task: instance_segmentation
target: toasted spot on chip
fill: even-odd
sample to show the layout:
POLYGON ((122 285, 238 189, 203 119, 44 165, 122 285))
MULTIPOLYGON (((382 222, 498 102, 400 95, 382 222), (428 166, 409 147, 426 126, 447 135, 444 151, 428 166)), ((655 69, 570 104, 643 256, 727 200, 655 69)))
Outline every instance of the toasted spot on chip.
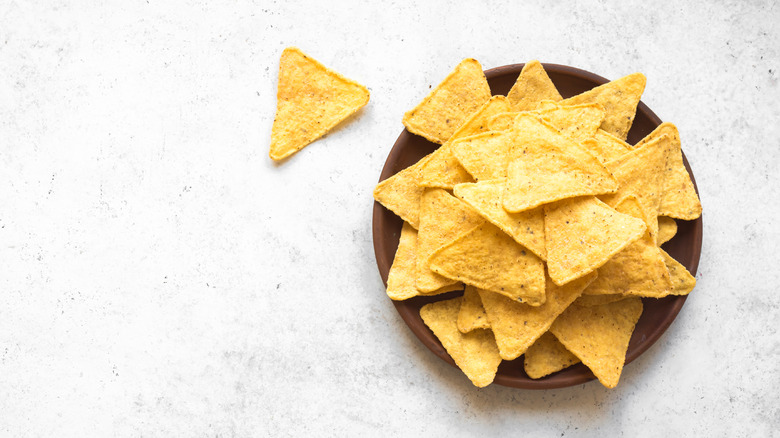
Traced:
POLYGON ((509 134, 497 132, 488 132, 459 139, 452 143, 452 152, 464 168, 478 181, 505 178, 508 155, 512 147, 511 138, 509 134))
POLYGON ((616 254, 643 235, 647 228, 643 220, 618 212, 592 196, 568 199, 545 205, 545 242, 549 275, 557 285, 562 285, 597 269, 603 265, 616 254))
POLYGON ((404 169, 390 177, 378 183, 374 190, 373 195, 375 200, 410 224, 415 228, 419 228, 420 201, 425 188, 418 185, 421 168, 431 155, 430 154, 416 163, 404 169))
POLYGON ((643 308, 641 299, 636 296, 615 302, 596 306, 571 306, 556 319, 550 330, 561 343, 587 366, 605 387, 614 388, 618 383, 624 364, 629 341, 643 308))
POLYGON ((483 223, 484 219, 469 206, 442 189, 426 189, 421 197, 420 225, 418 235, 418 251, 416 287, 423 292, 431 292, 457 282, 431 271, 429 264, 430 257, 436 250, 449 243, 483 223))
POLYGON ((676 234, 678 229, 676 221, 672 218, 664 216, 658 216, 658 224, 657 243, 659 246, 667 242, 673 238, 676 234))
POLYGON ((700 201, 682 159, 681 145, 679 133, 675 125, 667 122, 660 125, 637 144, 636 147, 641 147, 666 134, 670 137, 671 148, 665 171, 662 178, 663 182, 663 189, 658 214, 684 220, 694 220, 701 215, 702 209, 700 201))
POLYGON ((435 143, 444 144, 464 122, 491 97, 491 92, 479 61, 469 58, 463 60, 440 84, 413 109, 404 114, 403 123, 410 132, 421 136, 435 143))
POLYGON ((646 77, 640 73, 635 73, 602 85, 580 94, 561 101, 560 105, 567 105, 587 103, 600 103, 607 112, 601 128, 621 139, 625 140, 633 122, 636 113, 636 109, 646 84, 646 77))
POLYGON ((478 329, 465 333, 458 330, 457 321, 462 298, 458 298, 431 303, 421 307, 420 314, 424 322, 439 340, 456 364, 477 387, 484 387, 493 382, 501 359, 496 343, 490 330, 478 329))
POLYGON ((521 303, 494 292, 480 290, 479 293, 502 358, 506 360, 513 360, 521 355, 543 334, 549 329, 553 322, 574 300, 580 296, 584 288, 597 276, 595 272, 562 286, 557 286, 547 276, 546 281, 546 299, 544 304, 536 307, 521 303))
POLYGON ((535 116, 528 114, 521 114, 516 119, 512 133, 514 144, 507 169, 507 179, 503 197, 503 208, 514 213, 534 208, 547 203, 571 197, 609 193, 618 189, 617 182, 610 172, 599 160, 579 144, 559 133, 557 129, 535 116))
POLYGON ((543 206, 517 213, 508 213, 502 208, 501 197, 504 184, 504 180, 489 180, 476 183, 458 184, 454 189, 455 196, 464 201, 477 211, 480 215, 498 227, 513 238, 518 243, 526 247, 543 260, 546 260, 546 250, 544 244, 544 225, 543 206))
POLYGON ((580 362, 578 358, 566 349, 550 332, 546 332, 529 347, 524 356, 524 368, 529 377, 533 379, 538 379, 563 369, 580 362))
POLYGON ((476 329, 488 329, 490 327, 480 296, 475 287, 466 285, 457 320, 458 329, 464 334, 476 329))
POLYGON ((536 59, 525 64, 515 83, 508 93, 507 96, 514 111, 523 111, 536 109, 541 101, 547 100, 560 101, 562 98, 556 87, 550 79, 541 63, 536 59))
POLYGON ((430 269, 443 276, 483 289, 504 295, 514 300, 538 306, 544 302, 545 296, 544 263, 538 257, 491 223, 486 222, 477 227, 436 251, 430 258, 430 269))
POLYGON ((367 88, 327 68, 295 47, 289 47, 284 50, 281 56, 277 90, 277 108, 271 134, 270 157, 275 160, 284 159, 321 137, 335 126, 367 104, 369 100, 369 92, 367 88))
MULTIPOLYGON (((416 264, 417 254, 417 231, 408 223, 404 221, 397 251, 388 275, 387 284, 387 295, 393 300, 405 300, 422 294, 416 287, 416 280, 417 268, 416 264)), ((456 284, 446 286, 431 293, 424 294, 426 295, 434 295, 460 289, 460 284, 456 284)))
POLYGON ((662 249, 661 252, 671 277, 672 287, 672 291, 670 295, 687 295, 692 291, 696 283, 696 279, 683 265, 678 262, 662 249))

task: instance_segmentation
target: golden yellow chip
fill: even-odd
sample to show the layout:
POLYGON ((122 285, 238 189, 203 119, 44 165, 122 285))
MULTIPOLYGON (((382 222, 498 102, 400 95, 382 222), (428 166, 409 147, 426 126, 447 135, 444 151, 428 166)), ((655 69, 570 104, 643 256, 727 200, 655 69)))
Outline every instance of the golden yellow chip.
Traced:
POLYGON ((582 144, 598 157, 603 164, 619 158, 631 151, 632 147, 623 141, 601 129, 598 129, 593 138, 584 140, 582 144))
POLYGON ((514 111, 523 111, 536 109, 541 101, 547 100, 558 101, 562 99, 560 94, 539 61, 534 60, 525 64, 515 83, 507 95, 514 111))
POLYGON ((538 379, 563 369, 580 362, 578 358, 566 349, 550 332, 546 332, 529 347, 524 356, 524 368, 528 376, 533 379, 538 379))
POLYGON ((484 387, 490 384, 494 379, 501 360, 496 343, 490 331, 483 329, 474 330, 468 333, 463 333, 458 329, 457 320, 462 298, 458 298, 431 303, 421 307, 420 314, 424 322, 439 340, 456 364, 477 387, 484 387))
POLYGON ((512 145, 510 134, 495 132, 486 132, 486 133, 459 139, 453 142, 451 149, 453 154, 464 168, 478 181, 506 178, 506 165, 512 145))
POLYGON ((701 215, 702 209, 700 201, 682 159, 681 144, 678 129, 671 123, 663 123, 637 144, 638 148, 666 134, 670 137, 671 149, 663 179, 663 189, 658 214, 684 220, 694 220, 701 215))
POLYGON ((491 117, 488 121, 488 129, 491 131, 506 131, 511 129, 514 123, 514 120, 519 113, 520 112, 504 112, 495 115, 491 117))
POLYGON ((322 136, 342 121, 367 104, 369 100, 369 92, 367 88, 327 68, 295 47, 289 47, 284 50, 281 56, 277 92, 277 108, 271 134, 270 157, 275 160, 281 160, 291 155, 322 136))
POLYGON ((507 179, 503 197, 503 208, 514 213, 534 208, 540 205, 563 199, 577 196, 610 193, 618 189, 617 182, 610 172, 595 157, 579 144, 567 138, 546 122, 529 114, 522 114, 517 117, 511 134, 514 140, 514 144, 507 170, 507 179))
POLYGON ((618 383, 624 364, 629 341, 643 308, 641 299, 636 296, 615 302, 596 306, 571 306, 556 319, 550 330, 561 343, 587 366, 605 387, 614 388, 618 383))
POLYGON ((606 111, 606 116, 600 128, 625 141, 635 116, 637 107, 646 84, 646 77, 640 73, 634 73, 559 102, 563 105, 569 105, 587 103, 600 103, 606 111))
POLYGON ((586 295, 588 288, 586 288, 582 295, 571 305, 588 306, 592 306, 606 304, 619 301, 628 297, 620 294, 606 295, 586 295))
POLYGON ((430 269, 445 277, 504 295, 514 300, 536 306, 542 304, 545 299, 544 265, 542 260, 491 223, 486 222, 436 251, 430 258, 430 269))
POLYGON ((545 206, 545 244, 547 251, 548 274, 556 284, 563 285, 599 268, 615 255, 644 234, 647 228, 643 220, 618 212, 592 196, 567 199, 545 206))
MULTIPOLYGON (((663 258, 654 238, 648 230, 638 239, 629 244, 598 269, 598 277, 582 294, 587 295, 610 295, 619 294, 643 297, 661 298, 667 296, 672 290, 670 277, 663 258)), ((616 211, 638 218, 647 223, 646 219, 639 203, 635 197, 631 196, 622 201, 615 207, 616 211)))
POLYGON ((538 111, 539 116, 545 120, 551 125, 560 130, 563 135, 578 142, 594 137, 606 115, 604 109, 600 104, 594 103, 576 105, 564 106, 538 111))
POLYGON ((373 195, 375 200, 410 224, 415 228, 419 228, 420 200, 424 190, 419 184, 420 169, 431 156, 430 154, 413 165, 412 165, 377 184, 374 190, 373 195))
POLYGON ((563 286, 557 286, 547 276, 546 281, 546 299, 545 303, 537 307, 517 302, 500 294, 488 291, 479 291, 480 296, 502 357, 506 360, 513 360, 521 355, 543 334, 549 329, 555 319, 576 299, 580 296, 584 288, 597 276, 596 272, 571 282, 563 286))
POLYGON ((487 131, 487 120, 495 114, 506 111, 509 105, 505 96, 493 96, 462 125, 444 145, 434 152, 426 164, 421 167, 420 185, 427 187, 453 188, 455 184, 474 181, 471 176, 452 153, 451 146, 454 140, 482 133, 487 131))
MULTIPOLYGON (((387 295, 393 300, 405 300, 419 295, 423 295, 416 287, 416 282, 417 268, 416 264, 417 254, 417 232, 409 223, 404 222, 402 229, 398 248, 396 252, 394 260, 388 275, 387 286, 387 295)), ((461 289, 461 284, 455 284, 446 286, 433 292, 424 294, 425 295, 435 295, 461 289)))
POLYGON ((670 295, 687 295, 692 291, 696 284, 696 279, 683 265, 678 262, 662 249, 661 252, 671 277, 672 287, 672 291, 670 295))
POLYGON ((479 293, 475 287, 466 285, 457 320, 458 329, 464 334, 476 329, 486 329, 490 328, 479 293))
POLYGON ((418 251, 416 287, 423 292, 431 292, 457 282, 433 272, 429 266, 429 258, 436 250, 449 243, 483 223, 484 221, 479 214, 466 204, 448 193, 442 189, 426 189, 422 195, 420 207, 420 224, 418 236, 418 251))
POLYGON ((479 61, 469 58, 464 60, 427 96, 416 107, 404 114, 403 123, 409 132, 419 135, 435 143, 442 144, 448 140, 463 123, 491 97, 491 92, 479 61))
POLYGON ((480 215, 498 227, 520 244, 526 247, 543 260, 546 260, 546 252, 544 240, 544 225, 543 206, 517 213, 509 213, 504 210, 501 203, 501 196, 504 184, 504 180, 489 180, 476 183, 468 183, 455 186, 454 191, 455 196, 464 201, 477 211, 480 215))
POLYGON ((658 216, 658 224, 657 243, 659 246, 667 242, 673 238, 676 234, 678 229, 676 221, 672 218, 664 216, 658 216))

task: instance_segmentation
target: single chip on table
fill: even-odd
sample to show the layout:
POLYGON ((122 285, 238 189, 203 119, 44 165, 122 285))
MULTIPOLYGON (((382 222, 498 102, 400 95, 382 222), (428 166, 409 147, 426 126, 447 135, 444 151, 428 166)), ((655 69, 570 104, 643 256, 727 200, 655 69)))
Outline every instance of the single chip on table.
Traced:
POLYGON ((478 181, 497 179, 503 179, 506 175, 506 165, 510 151, 512 147, 511 137, 508 133, 492 132, 485 133, 459 139, 453 142, 451 148, 453 154, 464 168, 478 181))
POLYGON ((502 358, 506 360, 513 360, 521 355, 542 335, 548 330, 555 320, 572 302, 579 297, 587 285, 598 275, 594 272, 562 286, 555 285, 548 276, 546 280, 546 299, 544 304, 535 307, 515 301, 500 294, 488 291, 479 291, 482 302, 502 358))
POLYGON ((647 228, 643 220, 618 212, 591 195, 568 199, 545 205, 545 244, 547 251, 548 274, 556 284, 562 285, 587 274, 599 268, 615 255, 644 234, 647 228))
POLYGON ((517 242, 530 250, 540 258, 546 261, 546 251, 544 241, 544 225, 543 206, 517 213, 509 213, 504 210, 501 203, 501 196, 504 185, 504 180, 489 180, 476 183, 466 183, 455 186, 454 191, 455 196, 467 203, 483 217, 498 227, 510 236, 517 242))
POLYGON ((457 320, 458 329, 464 334, 476 329, 488 329, 490 327, 479 293, 475 287, 466 285, 457 320))
POLYGON ((550 332, 546 332, 529 347, 524 356, 524 368, 528 376, 533 379, 538 379, 563 369, 580 362, 578 358, 564 347, 550 332))
POLYGON ((493 224, 486 222, 477 227, 436 251, 430 258, 429 264, 431 270, 445 277, 504 295, 514 300, 536 306, 544 303, 545 295, 544 262, 532 252, 517 242, 493 224))
POLYGON ((630 338, 643 309, 642 300, 636 296, 615 302, 596 306, 571 306, 556 319, 550 330, 566 349, 579 358, 593 373, 606 388, 615 388, 621 375, 630 338))
POLYGON ((658 214, 684 220, 694 220, 701 215, 702 207, 692 181, 684 165, 682 157, 681 145, 679 133, 675 125, 667 122, 660 125, 636 145, 637 149, 666 134, 670 137, 671 150, 663 177, 663 189, 658 214))
POLYGON ((567 99, 560 101, 560 105, 567 105, 587 103, 600 103, 606 111, 606 116, 600 128, 625 141, 636 114, 636 109, 646 84, 646 77, 640 73, 635 73, 602 85, 567 99))
MULTIPOLYGON (((656 298, 662 298, 672 293, 671 280, 660 249, 648 229, 642 236, 617 253, 598 269, 598 276, 582 294, 587 295, 612 295, 617 294, 656 298)), ((616 211, 638 218, 647 223, 643 210, 635 197, 629 196, 614 207, 616 211)))
POLYGON ((672 218, 664 216, 658 216, 658 224, 657 243, 659 246, 669 241, 676 235, 678 227, 676 221, 672 218))
POLYGON ((670 295, 687 295, 692 291, 696 284, 696 279, 685 267, 663 250, 661 252, 671 277, 672 287, 672 291, 670 295))
POLYGON ((348 117, 367 104, 369 100, 369 92, 367 88, 327 68, 295 47, 289 47, 284 50, 281 56, 277 90, 277 108, 271 134, 270 157, 275 160, 281 160, 291 155, 322 136, 348 117))
POLYGON ((456 281, 433 272, 430 268, 429 263, 430 256, 438 249, 484 223, 484 219, 469 206, 442 189, 429 189, 425 190, 422 196, 420 207, 420 225, 418 235, 417 274, 416 287, 422 292, 432 292, 448 285, 456 283, 456 281))
POLYGON ((416 163, 404 169, 390 177, 378 183, 374 190, 373 195, 375 200, 417 229, 419 228, 420 201, 425 188, 419 185, 420 169, 431 155, 429 154, 416 163))
POLYGON ((458 297, 453 299, 431 303, 421 307, 420 315, 424 322, 439 340, 456 364, 477 387, 484 387, 493 382, 501 359, 495 340, 489 330, 479 329, 464 333, 458 329, 457 320, 462 298, 458 297))
POLYGON ((452 153, 452 142, 458 139, 482 133, 487 131, 487 120, 493 115, 507 110, 509 105, 505 96, 493 96, 464 123, 439 149, 432 154, 430 159, 422 166, 419 184, 426 187, 437 187, 451 189, 457 184, 473 181, 471 175, 463 168, 458 160, 452 153))
POLYGON ((507 94, 507 96, 514 111, 523 111, 537 109, 540 102, 547 100, 560 101, 562 97, 553 83, 550 79, 541 63, 536 59, 525 64, 515 83, 507 94))
POLYGON ((534 208, 547 203, 571 197, 609 193, 615 192, 618 188, 617 182, 610 172, 597 158, 576 142, 564 136, 548 123, 532 115, 520 114, 511 133, 514 144, 507 169, 507 179, 502 199, 504 209, 514 213, 534 208))
POLYGON ((439 85, 414 108, 406 113, 403 118, 403 124, 410 132, 421 136, 435 143, 442 144, 448 140, 463 123, 491 97, 491 92, 486 78, 478 61, 470 58, 463 60, 439 85))
MULTIPOLYGON (((393 300, 405 300, 416 296, 423 295, 416 287, 417 265, 416 266, 417 252, 417 231, 408 223, 404 222, 401 232, 398 248, 388 275, 387 284, 387 295, 393 300)), ((460 289, 461 284, 454 284, 445 286, 433 292, 423 294, 426 295, 434 295, 460 289)))

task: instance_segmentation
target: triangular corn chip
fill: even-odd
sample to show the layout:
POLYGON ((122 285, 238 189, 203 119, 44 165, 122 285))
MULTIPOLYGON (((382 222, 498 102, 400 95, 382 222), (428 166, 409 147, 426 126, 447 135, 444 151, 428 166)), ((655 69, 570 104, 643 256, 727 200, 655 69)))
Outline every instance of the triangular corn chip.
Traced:
POLYGON ((507 95, 514 111, 523 111, 536 109, 541 101, 546 100, 558 101, 562 99, 560 94, 539 61, 534 60, 525 64, 515 83, 507 95))
POLYGON ((594 137, 605 116, 604 108, 600 104, 594 103, 565 106, 560 106, 556 108, 538 111, 539 116, 545 120, 551 125, 560 130, 562 134, 573 140, 580 142, 590 138, 594 137))
POLYGON ((420 211, 420 224, 418 236, 418 251, 416 287, 423 292, 431 292, 457 282, 437 274, 430 269, 429 264, 430 257, 436 250, 449 243, 483 223, 484 221, 479 214, 466 204, 448 193, 442 189, 426 189, 421 198, 420 211))
POLYGON ((587 287, 582 295, 573 303, 573 305, 586 306, 592 306, 606 304, 622 300, 627 298, 627 296, 621 294, 605 295, 585 295, 588 289, 587 287))
POLYGON ((643 308, 641 299, 636 296, 619 301, 596 306, 571 306, 556 319, 550 330, 561 343, 587 366, 605 387, 614 388, 618 383, 624 364, 629 341, 643 308))
POLYGON ((489 222, 486 222, 436 251, 430 258, 430 269, 443 276, 483 289, 499 293, 519 302, 524 302, 534 306, 544 303, 545 295, 544 264, 533 252, 520 245, 508 235, 489 222))
POLYGON ((521 114, 516 118, 515 125, 511 133, 514 139, 514 144, 507 170, 507 180, 503 196, 503 207, 510 212, 518 212, 534 208, 540 205, 563 199, 577 196, 610 193, 618 189, 617 182, 610 172, 595 157, 579 144, 562 135, 553 127, 533 115, 521 114))
POLYGON ((533 379, 537 379, 561 370, 577 363, 581 361, 578 358, 566 349, 550 332, 546 332, 529 347, 524 356, 524 368, 529 377, 533 379))
POLYGON ((482 329, 474 330, 468 333, 463 333, 458 330, 457 320, 462 298, 458 298, 431 303, 422 307, 420 311, 421 318, 439 340, 456 364, 477 387, 484 387, 493 382, 499 365, 501 361, 496 343, 490 331, 482 329))
POLYGON ((592 139, 586 139, 581 143, 593 153, 603 164, 621 157, 632 150, 632 147, 623 141, 599 128, 592 139))
POLYGON ((409 132, 419 135, 435 143, 444 144, 464 122, 491 97, 491 92, 481 66, 478 61, 470 58, 464 60, 427 96, 413 109, 407 112, 403 118, 403 123, 409 132))
POLYGON ((433 153, 430 160, 421 168, 420 185, 427 187, 453 188, 455 184, 473 181, 472 177, 461 165, 457 159, 452 153, 451 145, 454 140, 482 133, 487 131, 487 119, 496 114, 505 111, 510 107, 505 96, 493 96, 478 110, 454 133, 452 137, 433 153))
POLYGON ((600 103, 607 112, 601 128, 621 139, 625 140, 630 129, 636 113, 636 109, 646 84, 646 77, 640 73, 634 73, 559 102, 563 105, 567 105, 587 103, 600 103))
POLYGON ((458 329, 464 334, 476 329, 486 329, 490 327, 487 317, 478 292, 475 287, 466 285, 457 320, 458 329))
POLYGON ((277 109, 272 128, 270 151, 270 157, 275 160, 284 159, 321 137, 339 123, 368 103, 369 93, 367 88, 327 68, 295 47, 291 47, 284 50, 281 56, 277 92, 277 109))
POLYGON ((557 285, 563 285, 599 268, 616 254, 643 235, 647 228, 645 221, 616 211, 593 196, 568 199, 551 204, 545 205, 545 242, 549 275, 557 285))
POLYGON ((464 168, 478 181, 504 178, 506 174, 506 166, 509 154, 512 147, 511 136, 507 133, 488 132, 459 139, 453 142, 451 148, 453 154, 464 168))
POLYGON ((419 228, 420 200, 424 190, 418 183, 419 181, 420 169, 431 156, 430 154, 416 163, 399 172, 377 184, 374 190, 373 195, 375 200, 410 224, 415 228, 419 228))
MULTIPOLYGON (((404 221, 397 251, 388 275, 387 284, 387 295, 393 300, 405 300, 417 296, 422 295, 416 287, 416 280, 417 268, 416 264, 417 254, 417 231, 408 223, 404 221)), ((446 286, 431 293, 427 293, 423 295, 435 295, 460 289, 461 284, 455 284, 446 286)))
POLYGON ((509 213, 504 210, 501 203, 501 196, 504 184, 503 180, 490 180, 477 183, 468 183, 455 186, 454 195, 464 201, 477 211, 480 215, 498 227, 510 236, 517 242, 529 249, 542 259, 546 261, 546 250, 544 244, 544 225, 543 206, 517 213, 509 213))
POLYGON ((672 239, 676 235, 678 227, 676 221, 672 218, 664 216, 658 216, 658 223, 657 244, 660 246, 672 239))
POLYGON ((672 287, 672 291, 670 295, 687 295, 692 291, 696 284, 696 279, 683 265, 678 262, 662 249, 661 252, 671 277, 672 287))
POLYGON ((562 286, 557 286, 547 276, 546 281, 546 302, 540 306, 536 307, 514 301, 502 295, 487 291, 479 291, 490 324, 503 359, 512 360, 520 356, 542 335, 549 329, 555 319, 576 299, 580 296, 584 288, 597 276, 596 272, 562 286))
POLYGON ((658 214, 684 220, 694 220, 701 215, 702 207, 692 181, 684 165, 682 157, 680 137, 676 126, 670 123, 663 123, 637 144, 637 148, 651 142, 665 134, 670 136, 671 148, 663 178, 663 189, 658 214))
POLYGON ((504 112, 495 115, 491 117, 488 121, 488 129, 491 131, 506 131, 511 129, 514 123, 514 120, 520 112, 504 112))

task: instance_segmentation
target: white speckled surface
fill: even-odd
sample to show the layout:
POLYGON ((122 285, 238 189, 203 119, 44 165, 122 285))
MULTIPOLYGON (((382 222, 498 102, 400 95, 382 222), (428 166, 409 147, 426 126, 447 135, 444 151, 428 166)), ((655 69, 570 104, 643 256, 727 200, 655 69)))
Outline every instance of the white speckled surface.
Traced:
POLYGON ((244 2, 217 3, 108 1, 86 8, 83 2, 35 2, 10 0, 0 4, 0 312, 0 436, 337 436, 425 434, 431 436, 772 436, 780 426, 779 240, 780 160, 780 6, 775 2, 670 2, 663 7, 636 0, 620 2, 577 2, 574 7, 542 2, 406 2, 244 2), (643 99, 662 119, 676 123, 698 182, 705 211, 704 242, 697 287, 672 327, 652 349, 625 369, 618 389, 608 390, 595 383, 559 390, 533 392, 494 386, 480 390, 422 346, 401 321, 384 292, 374 261, 371 233, 371 193, 386 156, 401 129, 401 117, 463 57, 476 57, 486 68, 533 59, 576 66, 612 79, 639 70, 650 79, 643 99), (371 88, 371 102, 357 117, 279 166, 267 158, 279 55, 287 45, 297 45, 318 60, 371 88))

